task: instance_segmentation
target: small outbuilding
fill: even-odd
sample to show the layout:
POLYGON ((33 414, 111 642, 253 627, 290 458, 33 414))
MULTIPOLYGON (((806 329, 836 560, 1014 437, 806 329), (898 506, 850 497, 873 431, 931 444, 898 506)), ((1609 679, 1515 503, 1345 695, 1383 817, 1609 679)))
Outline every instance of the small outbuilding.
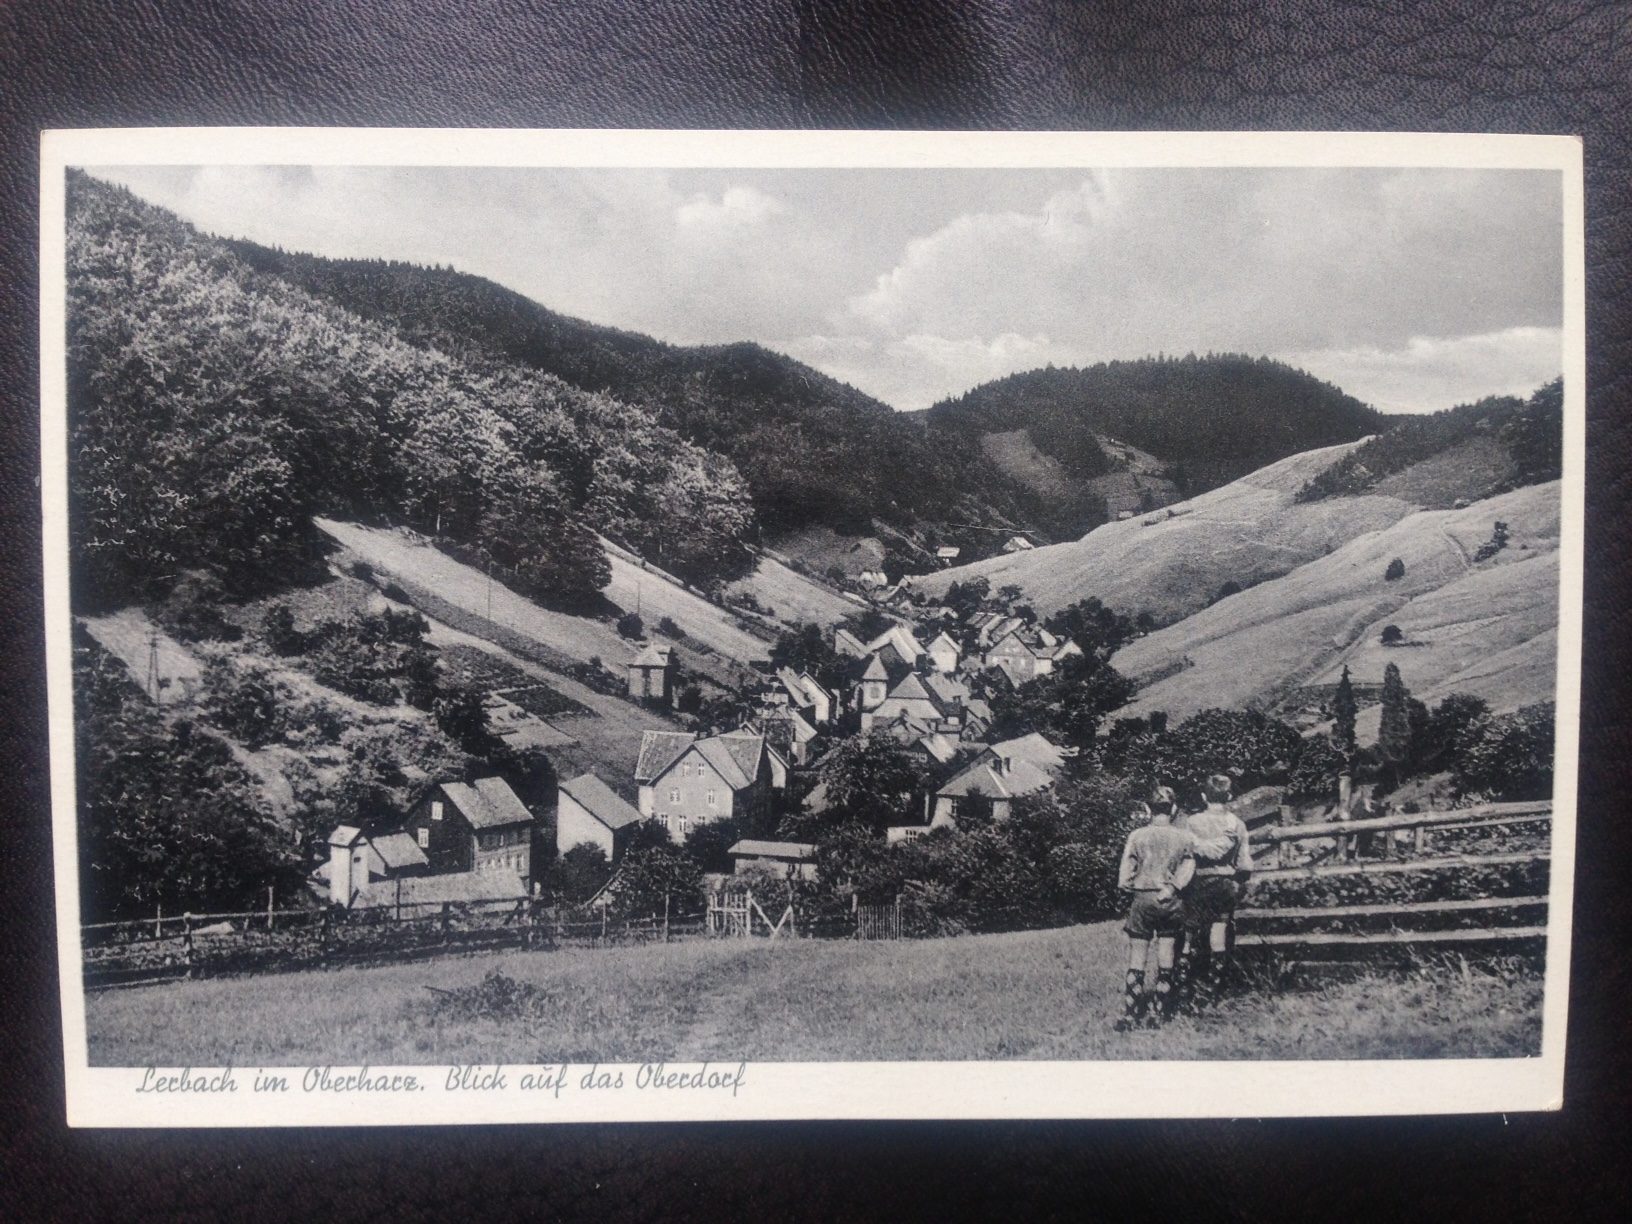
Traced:
POLYGON ((816 879, 815 845, 807 843, 745 839, 732 844, 728 852, 733 860, 735 874, 742 874, 757 870, 769 870, 789 879, 812 880, 816 879))
POLYGON ((635 829, 642 819, 638 810, 619 796, 603 781, 593 774, 585 774, 559 784, 556 824, 556 848, 558 856, 578 845, 589 843, 600 848, 610 864, 621 858, 635 829))

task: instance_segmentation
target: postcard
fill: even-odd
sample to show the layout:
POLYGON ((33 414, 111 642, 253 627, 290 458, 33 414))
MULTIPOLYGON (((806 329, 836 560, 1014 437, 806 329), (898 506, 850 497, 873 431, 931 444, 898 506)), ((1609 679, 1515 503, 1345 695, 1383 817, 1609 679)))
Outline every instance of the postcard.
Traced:
POLYGON ((1565 1058, 1582 617, 1585 353, 1581 143, 1568 137, 1371 134, 143 129, 45 132, 42 143, 41 417, 54 843, 68 1121, 75 1126, 252 1126, 652 1120, 1181 1117, 1556 1110, 1565 1058))

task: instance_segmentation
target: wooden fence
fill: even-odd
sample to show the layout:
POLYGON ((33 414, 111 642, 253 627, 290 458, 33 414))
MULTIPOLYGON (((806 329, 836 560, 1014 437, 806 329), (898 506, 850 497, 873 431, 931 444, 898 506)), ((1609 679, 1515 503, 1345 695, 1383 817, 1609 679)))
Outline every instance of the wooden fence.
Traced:
POLYGON ((603 946, 662 941, 705 931, 705 914, 672 912, 635 918, 613 918, 606 913, 552 907, 537 898, 517 897, 473 902, 424 902, 346 911, 333 908, 176 916, 86 925, 81 928, 84 980, 89 988, 180 978, 408 960, 450 953, 510 948, 551 948, 563 946, 603 946))
POLYGON ((1454 872, 1466 880, 1481 868, 1518 875, 1520 892, 1502 896, 1431 896, 1413 900, 1247 907, 1237 911, 1235 945, 1308 960, 1410 947, 1494 951, 1539 949, 1545 941, 1548 899, 1537 880, 1551 865, 1546 847, 1504 848, 1514 828, 1551 824, 1552 804, 1544 802, 1501 804, 1308 825, 1284 825, 1255 832, 1254 840, 1269 850, 1274 866, 1254 873, 1253 890, 1260 895, 1278 883, 1325 882, 1327 893, 1353 891, 1356 878, 1400 881, 1406 889, 1423 880, 1429 893, 1449 891, 1432 873, 1454 872), (1445 846, 1445 833, 1460 832, 1465 840, 1496 840, 1497 846, 1445 846))
POLYGON ((859 940, 900 940, 903 936, 901 901, 898 895, 890 904, 856 904, 855 909, 856 924, 854 937, 859 940))

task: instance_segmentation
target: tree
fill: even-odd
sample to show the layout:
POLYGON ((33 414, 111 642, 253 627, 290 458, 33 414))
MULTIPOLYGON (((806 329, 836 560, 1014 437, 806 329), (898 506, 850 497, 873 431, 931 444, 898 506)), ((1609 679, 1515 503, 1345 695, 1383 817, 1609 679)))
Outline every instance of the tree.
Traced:
POLYGON ((486 707, 482 694, 471 686, 459 685, 445 689, 434 701, 433 711, 438 727, 470 755, 490 759, 503 751, 504 745, 492 732, 486 707))
POLYGON ((257 749, 277 739, 281 734, 291 696, 264 667, 252 665, 239 670, 228 659, 214 658, 206 664, 204 675, 204 706, 211 722, 250 749, 257 749))
POLYGON ((979 613, 990 591, 990 581, 983 577, 975 577, 964 581, 954 581, 948 588, 944 598, 945 604, 960 621, 969 621, 979 613))
POLYGON ((1380 637, 1381 644, 1385 646, 1394 646, 1400 644, 1404 638, 1403 632, 1396 624, 1388 624, 1382 631, 1380 637))
POLYGON ((1428 768, 1444 768, 1455 763, 1457 745, 1461 743, 1468 728, 1490 716, 1488 704, 1482 699, 1468 694, 1452 693, 1443 698, 1428 716, 1425 732, 1420 741, 1419 760, 1422 766, 1428 768))
POLYGON ((1396 557, 1389 562, 1385 570, 1384 577, 1385 581, 1393 581, 1403 578, 1406 572, 1404 563, 1401 558, 1396 557))
POLYGON ((622 915, 641 916, 662 914, 668 908, 682 912, 693 911, 700 900, 703 889, 702 873, 694 859, 674 845, 658 845, 628 851, 620 865, 612 892, 614 908, 622 915))
POLYGON ((1043 626, 1054 634, 1073 641, 1086 654, 1097 654, 1107 658, 1135 636, 1137 629, 1135 622, 1105 606, 1097 597, 1089 597, 1065 607, 1048 618, 1043 626))
POLYGON ((1333 739, 1338 751, 1351 758, 1357 749, 1356 724, 1358 708, 1348 667, 1345 665, 1341 674, 1333 704, 1334 724, 1333 739))
POLYGON ((724 873, 732 871, 733 862, 728 852, 734 843, 751 834, 737 818, 704 822, 692 828, 682 847, 702 871, 724 873))
POLYGON ((1386 768, 1395 775, 1408 764, 1412 756, 1408 707, 1409 693, 1404 684, 1399 668, 1391 662, 1385 667, 1381 701, 1381 718, 1378 743, 1379 752, 1386 768))
POLYGON ((820 682, 831 687, 840 679, 843 663, 820 626, 809 622, 800 622, 781 632, 770 650, 770 661, 775 668, 787 667, 796 672, 808 672, 820 682))
POLYGON ((926 781, 916 763, 896 740, 880 732, 844 739, 831 751, 820 767, 820 779, 826 784, 832 823, 854 822, 880 833, 887 825, 905 823, 915 795, 923 789, 926 781))
POLYGON ((593 843, 581 843, 570 848, 546 869, 544 876, 544 890, 560 902, 569 905, 581 905, 588 901, 605 883, 611 871, 604 851, 593 843))
POLYGON ((639 614, 631 611, 625 613, 617 618, 616 625, 617 632, 626 639, 641 639, 644 634, 644 623, 639 614))
POLYGON ((283 658, 304 653, 307 644, 304 636, 297 628, 292 611, 286 603, 277 602, 267 606, 262 619, 262 635, 273 652, 283 658))
POLYGON ((1555 710, 1552 701, 1526 706, 1512 713, 1485 717, 1464 728, 1456 747, 1456 778, 1459 788, 1469 793, 1486 793, 1504 800, 1531 800, 1552 798, 1555 738, 1555 710))

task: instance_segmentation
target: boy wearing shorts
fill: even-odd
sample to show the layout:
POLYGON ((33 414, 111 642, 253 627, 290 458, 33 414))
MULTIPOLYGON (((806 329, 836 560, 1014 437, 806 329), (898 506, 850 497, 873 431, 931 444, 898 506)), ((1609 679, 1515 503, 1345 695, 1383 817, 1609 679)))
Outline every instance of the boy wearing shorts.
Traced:
POLYGON ((1252 867, 1247 828, 1228 806, 1233 786, 1228 775, 1214 774, 1205 783, 1206 810, 1187 816, 1181 824, 1195 839, 1196 864, 1193 881, 1184 898, 1185 971, 1183 976, 1185 992, 1214 997, 1222 990, 1227 969, 1230 930, 1236 905, 1244 894, 1252 867))
POLYGON ((1118 888, 1131 893, 1132 898, 1124 928, 1129 940, 1129 957, 1125 980, 1124 1013, 1115 1023, 1116 1031, 1127 1031, 1150 1016, 1154 1001, 1154 1020, 1170 1015, 1176 936, 1182 931, 1184 910, 1180 895, 1196 868, 1191 834, 1173 825, 1170 804, 1164 812, 1159 790, 1156 812, 1141 802, 1135 810, 1149 817, 1149 823, 1132 831, 1126 841, 1119 868, 1118 888), (1146 968, 1152 939, 1157 945, 1157 976, 1153 993, 1145 991, 1146 968))

